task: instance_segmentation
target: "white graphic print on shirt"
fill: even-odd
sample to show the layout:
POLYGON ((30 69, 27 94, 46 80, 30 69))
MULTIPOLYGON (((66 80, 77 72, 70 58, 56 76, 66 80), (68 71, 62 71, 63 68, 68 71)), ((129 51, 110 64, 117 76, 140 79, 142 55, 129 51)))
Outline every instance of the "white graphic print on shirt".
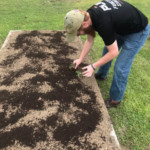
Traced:
POLYGON ((111 4, 114 9, 119 9, 117 8, 122 6, 121 3, 120 4, 118 0, 104 0, 104 1, 96 3, 95 5, 97 5, 97 6, 102 8, 104 12, 105 11, 108 11, 112 9, 113 8, 109 8, 105 2, 109 3, 110 4, 111 4))

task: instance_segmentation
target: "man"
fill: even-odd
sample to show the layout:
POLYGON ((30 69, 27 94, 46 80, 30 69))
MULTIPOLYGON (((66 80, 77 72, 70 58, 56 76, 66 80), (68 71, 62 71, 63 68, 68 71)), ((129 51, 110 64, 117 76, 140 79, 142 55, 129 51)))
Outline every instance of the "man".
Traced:
POLYGON ((86 11, 78 10, 73 10, 67 13, 64 20, 64 24, 67 32, 67 36, 68 40, 74 40, 75 36, 83 35, 86 34, 87 36, 86 40, 83 46, 83 49, 79 58, 74 61, 75 67, 76 69, 80 64, 84 58, 92 47, 93 43, 94 43, 95 31, 101 36, 105 44, 102 57, 94 63, 83 68, 84 69, 83 76, 88 77, 92 76, 95 69, 99 68, 95 76, 98 79, 102 80, 106 79, 112 60, 118 55, 115 63, 113 79, 112 84, 110 90, 110 98, 105 101, 106 107, 108 108, 112 107, 116 107, 120 103, 123 98, 124 93, 126 88, 128 76, 130 71, 133 60, 135 56, 141 48, 145 42, 148 37, 150 28, 148 24, 148 20, 146 16, 140 11, 136 8, 130 4, 124 1, 118 0, 104 0, 94 5, 86 11))

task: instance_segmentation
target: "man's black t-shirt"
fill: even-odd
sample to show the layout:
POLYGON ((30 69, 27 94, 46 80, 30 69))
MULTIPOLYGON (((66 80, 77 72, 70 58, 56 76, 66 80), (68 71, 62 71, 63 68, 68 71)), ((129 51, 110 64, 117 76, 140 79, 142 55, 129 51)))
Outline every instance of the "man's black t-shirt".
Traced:
POLYGON ((87 10, 87 12, 89 12, 92 22, 92 25, 93 29, 97 31, 102 38, 105 44, 105 45, 109 45, 113 43, 115 40, 115 36, 116 34, 125 35, 133 33, 138 32, 145 28, 148 23, 148 21, 147 17, 143 14, 136 8, 130 4, 124 1, 118 0, 103 0, 103 1, 96 4, 87 10))

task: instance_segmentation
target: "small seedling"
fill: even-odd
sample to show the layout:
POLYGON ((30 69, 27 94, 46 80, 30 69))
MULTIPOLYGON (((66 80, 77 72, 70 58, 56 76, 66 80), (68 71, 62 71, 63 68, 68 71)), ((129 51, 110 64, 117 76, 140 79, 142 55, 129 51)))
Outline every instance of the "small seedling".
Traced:
MULTIPOLYGON (((77 70, 75 71, 77 76, 80 77, 82 77, 82 72, 81 72, 77 70)), ((72 64, 70 64, 69 68, 71 69, 75 69, 74 66, 73 62, 72 64)))
POLYGON ((78 77, 82 77, 82 73, 80 71, 76 71, 76 73, 78 77))

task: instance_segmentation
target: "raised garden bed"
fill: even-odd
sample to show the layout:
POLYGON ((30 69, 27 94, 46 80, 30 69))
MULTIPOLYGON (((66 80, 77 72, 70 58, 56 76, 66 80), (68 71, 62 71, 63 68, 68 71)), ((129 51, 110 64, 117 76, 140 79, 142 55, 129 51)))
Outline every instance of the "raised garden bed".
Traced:
MULTIPOLYGON (((65 32, 61 31, 12 31, 9 35, 0 51, 0 149, 29 150, 27 149, 44 150, 80 150, 84 149, 89 150, 114 150, 119 149, 118 144, 115 139, 111 134, 114 133, 109 120, 109 117, 94 77, 86 78, 79 77, 75 70, 69 66, 71 65, 74 59, 78 58, 82 47, 82 44, 79 38, 72 44, 65 43, 65 32)), ((88 64, 89 60, 87 59, 82 65, 88 64)))

